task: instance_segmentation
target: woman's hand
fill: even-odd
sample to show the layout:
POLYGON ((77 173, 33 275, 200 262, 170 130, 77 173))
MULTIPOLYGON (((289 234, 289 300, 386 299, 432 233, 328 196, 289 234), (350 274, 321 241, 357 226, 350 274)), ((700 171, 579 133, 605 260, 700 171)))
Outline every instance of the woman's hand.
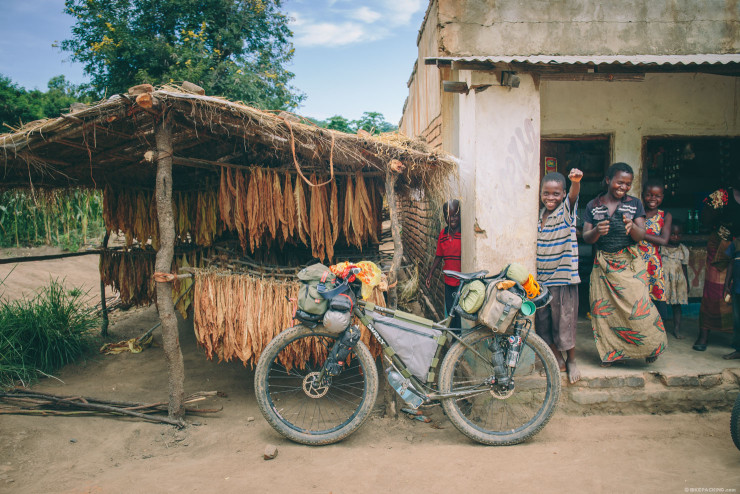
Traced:
POLYGON ((598 223, 596 228, 598 232, 599 237, 607 235, 609 233, 609 229, 610 225, 609 220, 604 220, 598 223))
POLYGON ((626 234, 629 235, 632 229, 633 223, 631 219, 624 215, 623 219, 624 225, 625 223, 626 234))

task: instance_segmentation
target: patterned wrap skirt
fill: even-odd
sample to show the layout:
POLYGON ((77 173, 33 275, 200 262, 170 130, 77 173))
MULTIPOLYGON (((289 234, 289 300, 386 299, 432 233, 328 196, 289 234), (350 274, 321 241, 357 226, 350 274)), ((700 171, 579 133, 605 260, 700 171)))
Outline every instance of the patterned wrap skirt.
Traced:
POLYGON ((640 359, 648 357, 656 357, 665 351, 668 343, 663 322, 649 294, 649 278, 646 264, 636 246, 631 246, 614 253, 597 251, 590 280, 591 320, 594 339, 602 362, 611 362, 628 359, 640 359))
POLYGON ((733 332, 733 315, 732 304, 724 301, 723 288, 730 259, 725 252, 729 246, 730 241, 722 239, 717 232, 710 235, 707 247, 706 274, 699 316, 699 328, 712 331, 733 332))

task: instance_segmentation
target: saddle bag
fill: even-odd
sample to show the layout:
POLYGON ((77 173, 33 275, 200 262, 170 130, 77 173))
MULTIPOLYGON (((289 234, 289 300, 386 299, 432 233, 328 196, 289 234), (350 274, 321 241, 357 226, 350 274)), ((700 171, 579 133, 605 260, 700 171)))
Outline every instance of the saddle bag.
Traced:
POLYGON ((433 375, 429 376, 429 370, 433 363, 437 348, 441 344, 445 343, 442 331, 407 321, 397 317, 384 316, 376 312, 367 311, 366 313, 372 320, 375 328, 394 350, 404 363, 410 373, 417 377, 423 382, 433 381, 433 375))
POLYGON ((321 316, 327 311, 329 302, 319 291, 319 285, 323 285, 326 290, 330 290, 336 287, 336 277, 324 264, 314 264, 301 270, 297 276, 301 283, 301 286, 298 293, 298 309, 309 314, 321 316))
POLYGON ((523 300, 520 296, 508 290, 499 290, 496 286, 496 281, 487 284, 485 301, 479 311, 478 316, 479 322, 489 327, 495 332, 506 332, 510 326, 522 305, 523 300))

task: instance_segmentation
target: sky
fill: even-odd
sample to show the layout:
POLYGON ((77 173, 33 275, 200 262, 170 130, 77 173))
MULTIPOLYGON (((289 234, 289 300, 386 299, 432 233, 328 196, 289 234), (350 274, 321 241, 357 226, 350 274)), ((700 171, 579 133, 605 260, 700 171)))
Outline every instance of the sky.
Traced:
MULTIPOLYGON (((296 74, 291 84, 307 96, 297 113, 320 119, 336 115, 357 120, 366 111, 381 112, 390 123, 398 123, 408 90, 406 85, 417 57, 416 39, 428 2, 424 0, 283 0, 282 9, 290 18, 295 54, 292 62, 287 68, 296 74)), ((0 73, 23 88, 46 90, 48 80, 57 75, 65 75, 70 82, 77 84, 87 81, 82 65, 69 61, 69 54, 52 45, 69 37, 74 18, 63 13, 64 0, 0 0, 3 14, 0 18, 0 73)))

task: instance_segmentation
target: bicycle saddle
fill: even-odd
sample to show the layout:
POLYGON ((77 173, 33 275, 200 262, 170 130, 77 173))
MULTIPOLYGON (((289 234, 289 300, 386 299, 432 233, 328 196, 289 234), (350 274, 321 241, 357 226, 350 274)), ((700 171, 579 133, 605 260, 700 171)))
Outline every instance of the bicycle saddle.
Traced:
POLYGON ((473 279, 480 278, 488 274, 488 270, 482 270, 477 272, 471 273, 463 273, 455 271, 449 270, 442 270, 444 275, 463 280, 469 280, 473 279))

